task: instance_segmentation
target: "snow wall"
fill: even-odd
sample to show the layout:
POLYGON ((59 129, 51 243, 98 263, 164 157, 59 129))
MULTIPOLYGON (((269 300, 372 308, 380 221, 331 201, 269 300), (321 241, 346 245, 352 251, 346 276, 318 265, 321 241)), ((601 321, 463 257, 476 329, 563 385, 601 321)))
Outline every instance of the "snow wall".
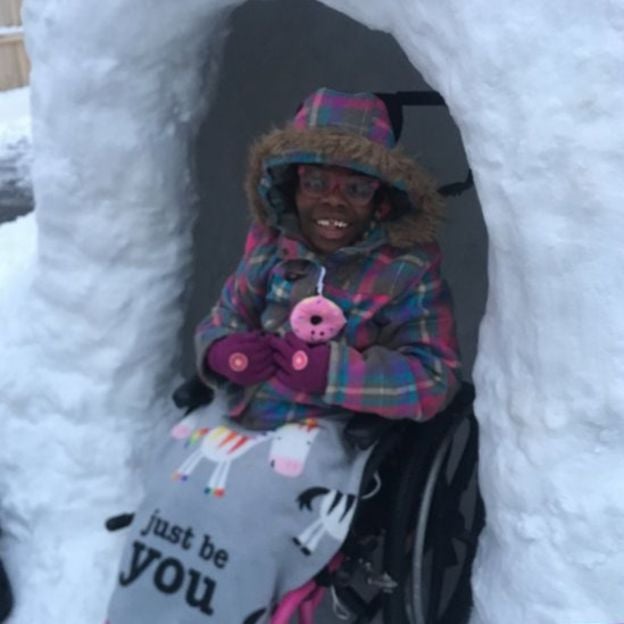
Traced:
MULTIPOLYGON (((511 3, 333 0, 325 3, 364 25, 392 34, 426 82, 445 97, 473 169, 489 239, 487 311, 481 324, 475 378, 482 450, 481 479, 488 517, 475 570, 473 624, 613 624, 624 619, 624 462, 622 369, 624 365, 622 216, 620 182, 624 148, 624 5, 609 0, 511 3)), ((39 238, 36 260, 1 304, 0 416, 3 553, 17 589, 18 606, 11 624, 99 622, 113 577, 121 536, 102 535, 101 518, 132 507, 140 491, 138 470, 151 443, 174 417, 168 401, 178 367, 193 258, 192 227, 198 204, 191 168, 198 130, 221 83, 218 72, 230 11, 241 2, 197 0, 145 6, 124 0, 87 5, 76 0, 26 0, 24 19, 32 62, 34 178, 39 238)))

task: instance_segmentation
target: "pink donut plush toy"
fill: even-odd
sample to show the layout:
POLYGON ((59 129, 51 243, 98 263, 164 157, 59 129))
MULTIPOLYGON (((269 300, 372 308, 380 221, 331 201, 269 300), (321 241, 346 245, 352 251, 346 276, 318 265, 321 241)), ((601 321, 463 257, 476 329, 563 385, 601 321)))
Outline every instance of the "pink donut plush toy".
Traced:
POLYGON ((304 298, 293 308, 290 318, 290 324, 296 336, 307 343, 314 344, 329 341, 338 334, 345 324, 346 320, 342 311, 336 304, 321 295, 304 298))
POLYGON ((293 331, 297 337, 309 344, 323 343, 332 339, 339 333, 346 323, 345 317, 339 306, 322 295, 323 281, 325 270, 322 266, 317 289, 318 294, 305 298, 295 305, 290 316, 290 323, 293 331))

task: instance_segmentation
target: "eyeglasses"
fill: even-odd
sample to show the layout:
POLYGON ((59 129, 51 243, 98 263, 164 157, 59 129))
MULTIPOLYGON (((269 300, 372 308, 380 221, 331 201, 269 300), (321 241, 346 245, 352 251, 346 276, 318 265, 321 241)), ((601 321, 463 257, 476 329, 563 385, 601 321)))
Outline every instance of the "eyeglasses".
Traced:
POLYGON ((302 193, 311 198, 319 199, 331 193, 337 188, 345 199, 354 205, 362 206, 370 202, 380 185, 380 181, 372 178, 330 171, 319 167, 300 165, 297 169, 299 177, 299 187, 302 193))

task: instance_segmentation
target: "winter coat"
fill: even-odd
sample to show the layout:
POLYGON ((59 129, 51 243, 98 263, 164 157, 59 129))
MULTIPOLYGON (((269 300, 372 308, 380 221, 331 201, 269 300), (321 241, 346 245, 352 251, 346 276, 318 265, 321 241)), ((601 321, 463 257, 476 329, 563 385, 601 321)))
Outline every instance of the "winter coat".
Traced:
MULTIPOLYGON (((331 352, 327 389, 321 396, 295 392, 274 378, 248 389, 227 383, 230 413, 251 427, 276 426, 284 422, 343 411, 368 412, 391 418, 427 419, 444 407, 457 382, 458 360, 448 291, 440 277, 440 254, 436 243, 424 244, 405 252, 388 245, 382 232, 377 230, 360 244, 334 254, 323 263, 327 271, 323 293, 343 310, 348 322, 338 338, 330 342, 331 352)), ((294 305, 303 298, 314 294, 322 262, 299 241, 261 224, 255 224, 248 235, 245 252, 235 273, 229 278, 211 315, 199 325, 196 336, 198 363, 207 381, 214 383, 215 379, 201 365, 212 342, 230 333, 255 329, 281 334, 290 331, 289 314, 294 305)))
MULTIPOLYGON (((252 148, 246 187, 254 222, 248 234, 244 254, 236 271, 229 277, 212 312, 196 329, 197 370, 207 383, 223 383, 205 367, 206 352, 214 341, 230 333, 258 329, 282 335, 290 330, 289 314, 298 301, 314 294, 321 267, 325 266, 324 295, 339 305, 348 320, 346 326, 330 344, 331 352, 327 387, 323 395, 311 395, 289 389, 274 378, 247 389, 225 382, 230 414, 251 428, 263 428, 309 417, 356 412, 374 413, 387 418, 427 419, 435 415, 452 396, 458 384, 459 362, 450 295, 440 275, 441 255, 434 237, 441 217, 441 200, 430 177, 392 142, 382 105, 375 101, 371 116, 363 120, 352 97, 322 88, 299 109, 299 126, 291 125, 265 135, 252 148), (374 221, 363 240, 322 258, 307 247, 300 233, 293 203, 292 171, 295 163, 338 165, 379 178, 386 187, 393 209, 384 221, 374 221)), ((364 102, 371 94, 356 94, 364 102)))

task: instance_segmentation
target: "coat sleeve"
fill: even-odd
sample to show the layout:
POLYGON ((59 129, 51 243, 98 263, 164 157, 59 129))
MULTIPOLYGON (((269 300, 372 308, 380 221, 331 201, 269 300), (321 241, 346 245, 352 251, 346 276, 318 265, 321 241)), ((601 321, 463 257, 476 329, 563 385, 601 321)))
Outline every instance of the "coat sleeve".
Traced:
POLYGON ((217 340, 229 334, 257 329, 261 329, 260 316, 264 307, 268 276, 271 266, 271 259, 275 257, 276 233, 269 228, 255 223, 250 229, 246 238, 244 254, 235 272, 228 277, 217 301, 209 315, 200 322, 195 331, 195 348, 197 369, 201 377, 210 384, 215 382, 205 365, 205 358, 208 348, 217 340))
POLYGON ((323 398, 325 402, 357 412, 374 413, 387 418, 423 420, 429 419, 444 408, 458 387, 460 365, 450 295, 440 275, 440 255, 436 254, 423 272, 418 272, 408 289, 382 309, 377 319, 381 327, 379 343, 361 351, 340 342, 332 342, 327 388, 323 398))

